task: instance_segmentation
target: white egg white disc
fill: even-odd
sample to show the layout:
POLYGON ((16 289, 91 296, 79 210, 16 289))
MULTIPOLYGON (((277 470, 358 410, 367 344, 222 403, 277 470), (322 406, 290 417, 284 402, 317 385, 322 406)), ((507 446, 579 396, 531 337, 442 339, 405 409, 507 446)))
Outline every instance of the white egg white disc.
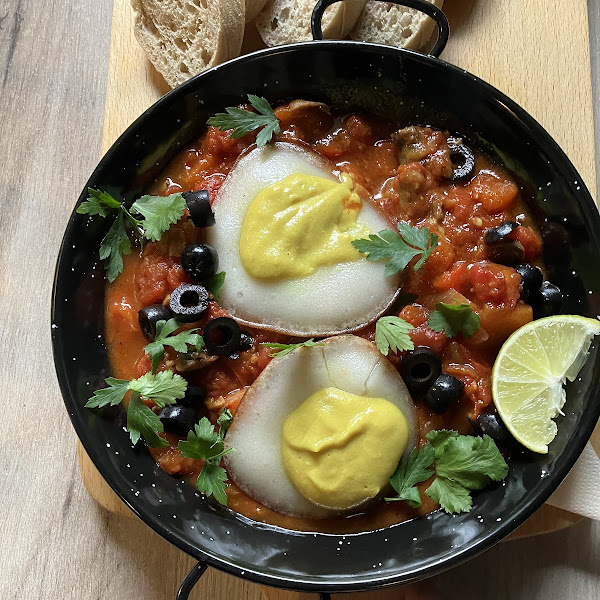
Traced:
POLYGON ((225 446, 235 448, 224 458, 229 475, 240 488, 263 505, 282 513, 299 517, 322 518, 338 513, 313 504, 301 496, 287 477, 281 455, 281 442, 283 425, 288 416, 313 393, 328 387, 334 387, 359 396, 383 398, 395 404, 403 413, 408 426, 409 438, 402 460, 407 460, 409 453, 417 444, 417 418, 413 402, 399 373, 371 342, 353 335, 343 335, 325 340, 322 346, 302 347, 282 357, 274 358, 247 391, 238 409, 225 440, 225 446))
MULTIPOLYGON (((240 158, 224 182, 213 205, 216 224, 208 229, 207 242, 216 248, 219 256, 219 270, 226 272, 225 283, 220 293, 219 302, 233 317, 248 324, 305 337, 331 335, 355 330, 371 322, 387 309, 393 300, 398 289, 399 276, 386 277, 384 273, 385 262, 372 262, 362 259, 319 268, 309 276, 278 281, 258 280, 248 275, 239 258, 239 243, 242 226, 248 207, 262 189, 296 172, 337 180, 332 171, 332 164, 309 149, 290 143, 279 142, 260 148, 256 148, 240 158)), ((358 219, 374 233, 391 226, 368 199, 363 199, 363 206, 358 219)))

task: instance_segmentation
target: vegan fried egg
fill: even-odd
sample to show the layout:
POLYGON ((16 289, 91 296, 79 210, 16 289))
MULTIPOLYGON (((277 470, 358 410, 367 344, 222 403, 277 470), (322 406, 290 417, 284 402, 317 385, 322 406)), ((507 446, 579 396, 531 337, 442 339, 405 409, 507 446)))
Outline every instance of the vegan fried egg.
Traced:
POLYGON ((256 148, 240 158, 223 184, 213 205, 216 223, 209 231, 207 240, 218 252, 221 270, 226 272, 226 283, 221 290, 219 302, 234 318, 247 324, 300 336, 324 336, 355 330, 371 322, 388 308, 398 290, 399 276, 386 277, 382 262, 369 262, 352 246, 351 241, 388 228, 389 224, 370 201, 359 198, 349 176, 335 177, 331 163, 309 149, 291 143, 279 142, 262 148, 256 148))
POLYGON ((417 441, 417 421, 413 402, 398 372, 370 341, 351 335, 342 335, 324 340, 322 345, 300 348, 283 357, 273 359, 248 390, 240 405, 225 440, 226 446, 236 448, 224 458, 230 478, 244 491, 265 506, 288 515, 312 518, 333 516, 370 501, 385 488, 399 461, 405 461, 417 441))

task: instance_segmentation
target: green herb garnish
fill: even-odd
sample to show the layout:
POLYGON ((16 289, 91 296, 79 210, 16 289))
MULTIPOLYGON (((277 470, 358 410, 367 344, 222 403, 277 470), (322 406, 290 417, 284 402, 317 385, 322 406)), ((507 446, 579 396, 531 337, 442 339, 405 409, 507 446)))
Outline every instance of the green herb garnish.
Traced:
POLYGON ((174 403, 185 396, 187 381, 182 377, 170 371, 162 371, 158 373, 148 373, 136 379, 129 381, 110 377, 105 380, 109 387, 97 390, 84 406, 88 408, 99 408, 110 405, 115 406, 121 403, 128 391, 132 391, 127 413, 127 427, 133 444, 137 443, 141 435, 149 446, 156 447, 162 447, 168 445, 157 433, 163 431, 163 426, 155 413, 142 402, 142 398, 151 399, 161 408, 174 403))
POLYGON ((358 239, 351 242, 358 251, 366 254, 367 261, 375 261, 386 258, 390 259, 385 266, 385 275, 390 276, 404 270, 414 257, 421 256, 414 266, 415 270, 419 269, 430 255, 437 244, 438 238, 436 234, 430 233, 426 227, 414 227, 404 222, 399 222, 397 228, 399 233, 389 229, 380 231, 377 235, 370 234, 368 239, 358 239))
POLYGON ((226 471, 220 465, 220 459, 234 449, 224 449, 224 437, 232 418, 230 411, 224 407, 221 412, 218 419, 219 431, 217 432, 207 418, 203 417, 188 434, 187 441, 182 440, 177 444, 183 458, 201 459, 205 462, 196 483, 197 489, 207 496, 212 495, 221 505, 227 505, 227 499, 225 482, 227 478, 226 471))
POLYGON ((269 355, 272 357, 282 357, 288 354, 294 350, 303 346, 308 347, 321 346, 324 344, 321 342, 315 342, 313 337, 303 342, 291 344, 271 343, 261 343, 261 345, 267 347, 278 350, 278 352, 272 353, 269 355))
POLYGON ((436 502, 449 514, 467 512, 472 508, 471 491, 484 488, 492 481, 500 481, 507 476, 508 466, 493 440, 488 436, 479 437, 460 435, 455 431, 448 430, 430 431, 427 435, 428 442, 418 452, 416 448, 410 454, 405 470, 401 463, 389 482, 399 495, 393 498, 386 498, 387 501, 405 500, 411 507, 417 507, 422 504, 416 484, 423 482, 435 474, 435 479, 424 493, 436 502), (429 468, 435 462, 434 471, 429 468))
POLYGON ((399 351, 414 350, 414 345, 409 335, 409 331, 414 327, 401 318, 394 316, 386 316, 381 318, 376 322, 375 339, 376 345, 379 351, 386 357, 390 350, 395 353, 399 351))
POLYGON ((108 193, 88 188, 89 198, 77 208, 77 213, 81 214, 98 215, 105 218, 114 216, 114 220, 108 232, 102 241, 100 247, 100 258, 105 261, 106 274, 109 281, 113 282, 123 269, 123 256, 129 254, 132 246, 129 231, 138 243, 142 243, 144 239, 152 241, 158 241, 164 232, 180 219, 187 205, 181 194, 177 193, 166 197, 146 195, 135 201, 129 210, 108 193), (138 219, 133 215, 141 215, 144 219, 138 219))
POLYGON ((218 299, 221 289, 224 284, 226 273, 223 271, 217 273, 204 282, 203 284, 212 294, 215 299, 218 299))
POLYGON ((176 351, 182 353, 188 352, 188 345, 193 346, 198 353, 204 348, 204 342, 202 336, 195 332, 199 329, 185 330, 175 335, 170 335, 176 330, 182 326, 174 317, 167 321, 161 320, 156 323, 156 331, 155 340, 147 345, 144 350, 150 356, 152 363, 152 370, 154 373, 164 358, 165 346, 170 346, 176 351))
POLYGON ((260 148, 266 145, 272 138, 273 134, 279 135, 281 131, 279 121, 275 115, 268 101, 264 98, 249 94, 247 96, 250 103, 257 112, 250 111, 234 107, 229 107, 225 109, 226 113, 218 113, 207 121, 208 125, 216 127, 223 131, 227 131, 232 130, 230 137, 235 139, 242 137, 259 128, 262 128, 258 134, 256 140, 256 145, 260 148))
POLYGON ((451 304, 445 303, 438 303, 435 310, 429 315, 428 322, 429 327, 434 331, 439 332, 444 332, 450 338, 456 337, 460 332, 467 337, 473 336, 480 326, 480 317, 473 311, 468 303, 451 304))

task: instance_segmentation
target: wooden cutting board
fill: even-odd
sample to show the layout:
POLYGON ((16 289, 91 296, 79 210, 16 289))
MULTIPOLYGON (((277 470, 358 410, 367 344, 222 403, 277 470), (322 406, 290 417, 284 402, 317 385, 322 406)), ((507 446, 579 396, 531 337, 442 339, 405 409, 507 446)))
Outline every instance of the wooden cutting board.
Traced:
MULTIPOLYGON (((594 196, 596 188, 588 25, 586 0, 573 0, 558 2, 542 0, 445 0, 444 9, 450 21, 451 37, 442 59, 481 77, 507 94, 525 108, 549 131, 571 159, 594 196)), ((114 0, 110 56, 102 149, 103 154, 134 119, 170 89, 147 60, 133 35, 133 14, 128 0, 114 0)), ((90 494, 106 509, 127 516, 134 516, 109 488, 93 465, 80 445, 78 449, 79 465, 84 483, 90 494)), ((560 509, 545 505, 513 534, 511 538, 535 535, 567 527, 581 518, 560 509)), ((298 600, 315 596, 265 589, 265 594, 272 600, 298 600)), ((255 30, 248 30, 242 51, 248 52, 264 46, 255 30)), ((365 599, 401 598, 405 594, 397 590, 359 595, 365 599)), ((596 451, 600 453, 600 429, 596 429, 593 440, 596 451)))

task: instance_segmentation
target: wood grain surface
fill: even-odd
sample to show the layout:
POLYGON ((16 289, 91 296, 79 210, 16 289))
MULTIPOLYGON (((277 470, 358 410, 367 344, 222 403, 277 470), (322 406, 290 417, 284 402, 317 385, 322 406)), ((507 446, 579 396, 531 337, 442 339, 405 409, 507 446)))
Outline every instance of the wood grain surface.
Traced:
MULTIPOLYGON (((167 600, 175 597, 176 589, 194 561, 173 547, 137 520, 127 519, 99 508, 86 491, 78 474, 73 430, 61 400, 52 362, 48 321, 54 265, 62 234, 76 199, 97 162, 100 150, 108 67, 112 0, 46 0, 0 0, 0 350, 4 405, 0 411, 0 596, 1 600, 90 599, 167 600)), ((587 119, 587 131, 569 129, 569 123, 583 123, 576 116, 589 98, 589 90, 573 100, 566 77, 571 70, 587 87, 589 60, 583 39, 585 15, 583 0, 559 0, 554 3, 513 0, 446 0, 455 35, 444 58, 461 57, 453 41, 469 37, 469 26, 456 20, 460 11, 467 20, 489 20, 493 36, 472 51, 478 55, 493 47, 493 60, 481 74, 492 81, 494 74, 515 87, 511 93, 556 136, 592 188, 591 122, 587 119), (523 5, 532 10, 530 23, 497 24, 510 14, 511 5, 523 5), (551 83, 534 109, 525 101, 535 97, 538 78, 551 83), (519 75, 511 75, 513 68, 507 58, 511 46, 519 48, 519 75), (560 108, 543 106, 543 99, 555 96, 563 99, 560 108)), ((498 545, 484 555, 421 586, 396 591, 398 598, 499 599, 533 600, 600 599, 600 525, 585 520, 564 531, 498 545)), ((190 598, 256 600, 262 599, 260 586, 209 570, 190 598)), ((590 0, 590 12, 598 18, 598 2, 590 0)), ((146 75, 160 87, 160 81, 149 67, 146 75)), ((124 89, 122 102, 140 90, 124 89)))

